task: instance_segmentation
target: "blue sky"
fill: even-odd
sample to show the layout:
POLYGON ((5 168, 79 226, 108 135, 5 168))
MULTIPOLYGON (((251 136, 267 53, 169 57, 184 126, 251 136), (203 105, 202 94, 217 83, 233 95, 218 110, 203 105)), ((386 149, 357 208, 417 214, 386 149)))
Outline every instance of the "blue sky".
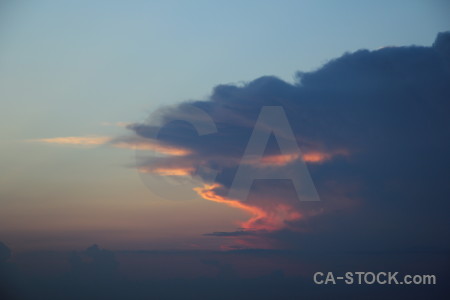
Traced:
POLYGON ((2 98, 10 117, 2 120, 7 123, 23 123, 16 116, 35 121, 33 128, 22 128, 19 135, 31 138, 44 134, 82 134, 97 122, 135 120, 162 104, 179 102, 183 100, 205 98, 216 84, 246 81, 265 75, 274 75, 291 82, 294 72, 316 69, 329 59, 362 48, 374 49, 390 45, 430 45, 436 33, 450 28, 445 1, 380 1, 372 2, 350 1, 134 1, 125 3, 120 1, 30 1, 5 5, 0 62, 1 66, 2 98), (58 129, 49 124, 59 123, 58 129))

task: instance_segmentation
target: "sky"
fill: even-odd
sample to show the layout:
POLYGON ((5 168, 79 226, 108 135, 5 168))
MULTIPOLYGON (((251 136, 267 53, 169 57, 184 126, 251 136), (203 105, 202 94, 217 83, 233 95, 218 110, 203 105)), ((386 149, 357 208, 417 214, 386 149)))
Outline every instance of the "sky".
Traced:
MULTIPOLYGON (((236 85, 245 94, 247 84, 262 76, 274 76, 293 87, 300 81, 297 72, 314 72, 333 59, 361 49, 375 50, 390 46, 432 46, 438 32, 450 30, 449 5, 444 1, 379 1, 375 2, 347 1, 340 2, 322 1, 133 1, 31 1, 19 2, 2 2, 0 9, 0 97, 2 105, 0 124, 0 236, 2 241, 17 251, 43 249, 82 249, 95 242, 109 249, 133 250, 142 249, 222 249, 224 242, 213 234, 219 232, 238 232, 249 217, 249 210, 205 200, 188 185, 188 191, 175 192, 168 199, 151 188, 135 166, 140 154, 131 148, 137 146, 130 141, 136 133, 126 124, 144 124, 149 116, 163 106, 174 105, 190 100, 209 101, 219 93, 215 87, 219 85, 236 85), (65 142, 54 139, 73 137, 65 142)), ((329 146, 327 155, 345 156, 346 150, 329 146)), ((272 247, 262 241, 250 247, 272 247)))
POLYGON ((347 298, 444 299, 448 293, 450 241, 450 185, 448 181, 450 138, 450 5, 448 1, 353 1, 81 1, 51 0, 0 1, 0 279, 0 299, 318 299, 347 298), (339 274, 360 271, 437 275, 437 285, 316 285, 312 279, 316 271, 339 274))

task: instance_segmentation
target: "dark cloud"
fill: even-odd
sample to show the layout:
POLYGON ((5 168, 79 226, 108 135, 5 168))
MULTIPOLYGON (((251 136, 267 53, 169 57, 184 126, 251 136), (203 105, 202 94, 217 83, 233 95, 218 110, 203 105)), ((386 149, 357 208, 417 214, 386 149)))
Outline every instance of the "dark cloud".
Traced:
POLYGON ((0 299, 20 299, 17 287, 18 285, 18 277, 17 271, 14 265, 10 262, 12 254, 11 250, 7 245, 0 241, 0 299))
MULTIPOLYGON (((198 176, 210 185, 197 190, 206 199, 226 203, 252 212, 254 217, 243 225, 244 229, 253 232, 261 230, 263 236, 275 246, 303 248, 307 245, 369 248, 425 246, 449 246, 448 239, 443 239, 450 234, 449 211, 450 186, 448 179, 450 140, 450 32, 440 33, 432 47, 388 47, 373 51, 363 50, 345 54, 313 72, 297 74, 295 83, 291 84, 271 76, 262 77, 243 85, 218 85, 208 100, 188 102, 156 112, 148 123, 130 125, 129 129, 139 138, 155 143, 155 135, 158 131, 157 141, 163 146, 188 150, 188 154, 178 156, 160 157, 139 161, 140 166, 152 171, 181 168, 188 174, 198 176), (262 106, 283 106, 321 199, 320 203, 300 203, 294 195, 291 182, 285 180, 255 181, 248 201, 227 199, 228 192, 262 106), (206 113, 215 123, 218 132, 199 136, 193 126, 183 120, 188 108, 194 107, 206 113), (218 173, 213 183, 205 170, 218 173)), ((250 162, 260 172, 268 172, 272 168, 286 168, 297 159, 283 161, 275 140, 272 136, 265 152, 268 162, 250 162)), ((212 235, 225 237, 245 234, 240 232, 234 233, 217 232, 212 235)), ((197 117, 199 123, 208 121, 197 117)))
POLYGON ((98 281, 109 280, 119 275, 118 270, 119 263, 117 261, 113 252, 105 249, 101 249, 98 245, 94 244, 81 253, 73 252, 70 256, 69 260, 71 267, 71 276, 78 280, 94 280, 98 281))
POLYGON ((0 263, 5 263, 10 257, 11 256, 11 252, 9 248, 2 242, 0 242, 0 263))
POLYGON ((19 272, 13 276, 11 270, 7 273, 8 277, 0 277, 0 287, 6 287, 9 294, 0 294, 2 300, 17 299, 198 299, 285 299, 300 298, 317 299, 340 298, 365 298, 369 292, 372 298, 385 298, 387 293, 396 299, 422 299, 427 297, 434 299, 446 299, 448 294, 448 249, 409 249, 401 251, 338 251, 334 248, 307 250, 274 250, 250 249, 227 251, 122 251, 112 252, 93 245, 85 250, 72 253, 53 251, 14 253, 14 262, 19 272), (401 276, 405 274, 437 274, 437 285, 407 286, 403 285, 355 284, 350 286, 342 284, 330 285, 315 285, 312 280, 315 272, 325 270, 340 274, 350 271, 369 270, 373 272, 396 271, 401 276), (117 262, 121 262, 120 276, 110 276, 107 272, 117 275, 117 262), (72 257, 68 265, 67 261, 68 256, 72 257))

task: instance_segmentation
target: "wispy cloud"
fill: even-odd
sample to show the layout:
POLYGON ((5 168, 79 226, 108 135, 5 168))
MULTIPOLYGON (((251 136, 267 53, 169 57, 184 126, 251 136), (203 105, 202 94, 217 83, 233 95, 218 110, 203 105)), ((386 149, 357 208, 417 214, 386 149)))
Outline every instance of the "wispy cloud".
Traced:
POLYGON ((195 171, 195 169, 191 168, 168 168, 170 167, 164 168, 154 168, 138 167, 138 171, 144 173, 153 173, 165 176, 191 176, 195 171))
POLYGON ((96 146, 105 144, 112 140, 110 137, 102 136, 77 136, 79 137, 73 136, 64 137, 46 138, 39 139, 27 140, 29 142, 34 142, 50 144, 65 145, 89 146, 96 146))
POLYGON ((146 150, 162 154, 174 156, 186 156, 192 152, 187 149, 171 145, 167 145, 162 143, 160 143, 154 140, 137 137, 123 137, 121 138, 114 138, 109 141, 111 145, 118 148, 122 148, 140 150, 146 150))
POLYGON ((182 156, 187 155, 191 152, 185 149, 179 148, 169 145, 165 145, 152 140, 135 137, 130 137, 119 139, 113 137, 89 135, 87 136, 72 136, 62 137, 46 138, 26 140, 26 142, 31 142, 49 144, 61 145, 84 146, 92 147, 95 146, 106 145, 117 148, 137 150, 146 150, 161 154, 175 156, 182 156))

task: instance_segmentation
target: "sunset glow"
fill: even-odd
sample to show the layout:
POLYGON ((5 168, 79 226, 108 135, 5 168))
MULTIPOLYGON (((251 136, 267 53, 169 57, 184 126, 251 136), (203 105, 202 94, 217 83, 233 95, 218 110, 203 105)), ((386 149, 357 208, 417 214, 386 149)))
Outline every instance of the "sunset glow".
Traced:
POLYGON ((286 205, 281 204, 276 206, 276 210, 268 212, 259 207, 246 204, 236 200, 228 199, 217 194, 214 190, 221 186, 217 184, 213 184, 193 189, 203 198, 212 201, 225 204, 232 207, 240 209, 249 213, 251 217, 249 220, 239 223, 239 226, 245 230, 265 230, 272 231, 281 229, 286 226, 285 221, 291 221, 300 219, 303 216, 298 212, 293 210, 286 205))

